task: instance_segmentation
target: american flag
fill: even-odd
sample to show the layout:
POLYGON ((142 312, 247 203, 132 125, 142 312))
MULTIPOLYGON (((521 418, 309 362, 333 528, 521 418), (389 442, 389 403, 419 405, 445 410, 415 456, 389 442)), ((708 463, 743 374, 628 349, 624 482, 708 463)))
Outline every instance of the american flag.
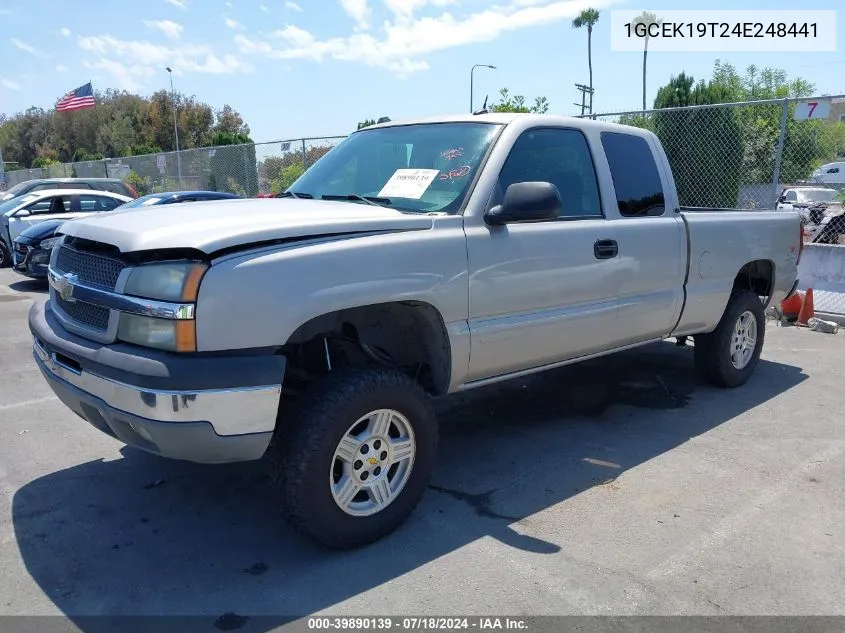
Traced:
POLYGON ((56 111, 70 111, 95 106, 95 100, 93 94, 93 90, 91 82, 90 82, 68 93, 57 102, 56 107, 56 111))

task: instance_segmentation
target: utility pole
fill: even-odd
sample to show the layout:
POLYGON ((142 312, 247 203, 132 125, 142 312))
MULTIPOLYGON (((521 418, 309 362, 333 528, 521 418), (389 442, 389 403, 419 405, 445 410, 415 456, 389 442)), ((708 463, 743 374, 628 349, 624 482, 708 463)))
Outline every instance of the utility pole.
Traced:
MULTIPOLYGON (((581 104, 574 103, 575 106, 581 108, 581 116, 584 116, 585 111, 588 107, 586 101, 586 95, 588 94, 592 97, 594 91, 593 89, 588 86, 581 84, 576 83, 575 86, 581 93, 581 104)), ((592 109, 590 105, 590 114, 592 114, 592 109)), ((593 102, 591 97, 590 102, 591 103, 593 102)))
POLYGON ((165 67, 170 76, 171 92, 171 96, 173 111, 174 128, 176 148, 177 158, 178 179, 180 188, 182 187, 181 156, 180 154, 177 119, 177 113, 174 88, 173 89, 172 69, 169 67, 165 67))

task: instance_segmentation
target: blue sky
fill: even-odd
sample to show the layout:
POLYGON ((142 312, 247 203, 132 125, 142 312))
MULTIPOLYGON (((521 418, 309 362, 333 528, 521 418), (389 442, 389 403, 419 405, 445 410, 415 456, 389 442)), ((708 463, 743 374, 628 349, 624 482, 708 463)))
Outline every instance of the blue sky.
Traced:
MULTIPOLYGON (((573 83, 588 83, 586 32, 573 30, 570 19, 587 5, 603 11, 592 40, 596 113, 638 108, 641 101, 641 53, 610 52, 610 9, 651 10, 682 8, 733 9, 797 9, 797 4, 783 0, 745 0, 678 3, 661 0, 645 3, 617 0, 119 0, 84 0, 76 3, 53 0, 0 0, 0 112, 18 112, 32 105, 49 108, 67 91, 93 79, 95 89, 119 88, 147 94, 169 85, 165 66, 172 66, 176 88, 216 107, 228 102, 244 116, 256 141, 345 134, 364 118, 387 116, 396 118, 466 111, 469 107, 469 75, 472 64, 492 64, 497 70, 475 70, 476 108, 488 93, 492 101, 502 86, 527 97, 547 96, 553 113, 573 114, 579 97, 573 83)), ((681 70, 700 78, 709 77, 716 57, 743 69, 750 64, 775 66, 815 83, 818 93, 845 94, 845 55, 840 44, 836 53, 649 53, 649 103, 658 87, 681 70)), ((812 9, 837 9, 833 0, 813 3, 812 9)), ((844 30, 839 23, 837 41, 844 30)))

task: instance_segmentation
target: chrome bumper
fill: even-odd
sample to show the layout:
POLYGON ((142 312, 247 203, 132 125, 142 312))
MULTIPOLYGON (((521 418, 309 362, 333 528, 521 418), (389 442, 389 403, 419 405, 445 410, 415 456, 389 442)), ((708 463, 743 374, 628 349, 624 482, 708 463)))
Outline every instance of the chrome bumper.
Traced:
POLYGON ((218 389, 190 391, 167 391, 144 389, 83 371, 63 362, 56 354, 49 354, 35 338, 33 345, 34 354, 47 371, 57 378, 121 411, 159 422, 177 423, 202 421, 210 423, 216 433, 221 436, 268 432, 274 429, 282 385, 270 385, 230 389, 218 389))

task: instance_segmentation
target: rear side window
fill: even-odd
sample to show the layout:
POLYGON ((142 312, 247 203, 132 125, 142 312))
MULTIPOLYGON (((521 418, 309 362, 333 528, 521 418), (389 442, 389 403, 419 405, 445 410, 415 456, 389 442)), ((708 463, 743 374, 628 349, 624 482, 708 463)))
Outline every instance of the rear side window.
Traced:
POLYGON ((665 198, 657 166, 650 146, 644 138, 628 134, 605 132, 601 134, 603 148, 607 157, 617 198, 619 213, 625 217, 638 217, 661 216, 665 210, 665 198))
POLYGON ((121 195, 125 195, 129 196, 130 192, 123 182, 106 182, 100 183, 97 187, 97 189, 121 195))
POLYGON ((78 196, 80 211, 89 212, 95 212, 111 210, 115 208, 121 203, 117 200, 103 196, 84 194, 78 196))

